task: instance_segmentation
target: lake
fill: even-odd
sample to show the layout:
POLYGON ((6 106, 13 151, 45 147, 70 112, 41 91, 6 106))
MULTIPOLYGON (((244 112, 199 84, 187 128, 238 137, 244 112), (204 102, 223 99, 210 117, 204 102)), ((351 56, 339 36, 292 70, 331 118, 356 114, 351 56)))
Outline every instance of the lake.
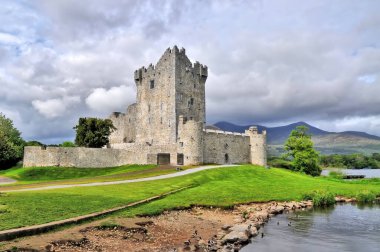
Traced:
POLYGON ((241 251, 246 252, 260 251, 271 252, 276 252, 280 251, 285 252, 296 251, 319 252, 334 252, 338 251, 361 252, 380 252, 380 205, 366 206, 362 206, 347 204, 343 204, 323 209, 318 208, 313 210, 287 214, 281 214, 274 217, 260 231, 264 232, 264 237, 258 236, 252 239, 252 243, 243 248, 241 251))
POLYGON ((323 170, 321 175, 327 176, 328 175, 330 171, 340 171, 346 174, 347 175, 365 175, 365 178, 380 178, 380 169, 327 169, 329 170, 325 169, 327 170, 323 170))

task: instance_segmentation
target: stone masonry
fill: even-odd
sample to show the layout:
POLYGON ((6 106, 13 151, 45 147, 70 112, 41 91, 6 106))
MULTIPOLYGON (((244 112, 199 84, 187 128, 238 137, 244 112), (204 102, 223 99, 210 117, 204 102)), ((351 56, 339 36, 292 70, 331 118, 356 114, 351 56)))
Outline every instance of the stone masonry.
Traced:
POLYGON ((206 129, 205 124, 206 119, 205 106, 205 84, 208 74, 208 67, 197 62, 192 63, 186 55, 185 48, 180 50, 175 46, 166 50, 155 66, 150 64, 147 68, 143 67, 135 71, 134 78, 137 89, 136 103, 129 105, 125 113, 117 112, 112 113, 110 117, 117 130, 111 134, 109 147, 103 149, 50 147, 52 148, 30 147, 25 148, 24 167, 37 166, 109 167, 125 164, 149 164, 194 165, 206 163, 224 164, 229 163, 251 163, 266 166, 266 132, 259 133, 257 128, 253 126, 243 134, 206 129))

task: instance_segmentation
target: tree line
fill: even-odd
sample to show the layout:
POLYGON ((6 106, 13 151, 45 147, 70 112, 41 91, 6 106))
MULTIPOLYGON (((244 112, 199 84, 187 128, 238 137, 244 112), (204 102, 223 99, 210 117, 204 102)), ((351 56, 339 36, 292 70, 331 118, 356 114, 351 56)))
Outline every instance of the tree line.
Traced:
POLYGON ((372 153, 372 155, 366 155, 359 153, 355 153, 353 154, 337 154, 325 155, 320 157, 320 165, 324 167, 332 167, 343 168, 358 169, 369 168, 376 169, 380 168, 380 153, 372 153))

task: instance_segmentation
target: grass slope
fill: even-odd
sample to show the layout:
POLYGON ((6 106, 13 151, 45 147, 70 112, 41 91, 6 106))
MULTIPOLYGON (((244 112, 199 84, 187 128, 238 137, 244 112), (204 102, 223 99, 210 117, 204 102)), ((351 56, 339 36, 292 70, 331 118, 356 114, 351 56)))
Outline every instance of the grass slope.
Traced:
POLYGON ((326 190, 341 195, 354 196, 360 191, 369 190, 380 196, 380 180, 349 182, 327 178, 315 178, 281 169, 267 169, 251 165, 210 170, 175 178, 148 182, 118 185, 52 190, 29 192, 10 193, 0 196, 0 206, 3 205, 0 212, 0 230, 8 229, 23 226, 44 223, 81 215, 125 204, 188 185, 193 185, 193 187, 160 200, 127 210, 119 214, 126 216, 132 216, 138 214, 157 214, 167 209, 188 207, 192 205, 200 205, 226 207, 239 203, 276 200, 300 200, 305 193, 309 193, 315 190, 326 190))
MULTIPOLYGON (((120 167, 100 168, 85 168, 63 167, 34 167, 28 168, 16 167, 8 170, 0 171, 0 175, 15 179, 19 182, 15 183, 0 186, 0 190, 28 188, 35 187, 39 187, 54 184, 75 184, 96 182, 113 181, 129 179, 134 179, 178 172, 174 167, 151 165, 125 165, 120 167)), ((183 170, 193 168, 192 166, 183 167, 183 170)))
POLYGON ((150 169, 156 166, 154 165, 125 165, 123 166, 107 168, 85 168, 63 167, 36 167, 24 168, 20 167, 14 168, 0 172, 0 174, 20 181, 47 181, 69 179, 81 178, 99 176, 110 175, 114 175, 122 173, 138 171, 150 169))

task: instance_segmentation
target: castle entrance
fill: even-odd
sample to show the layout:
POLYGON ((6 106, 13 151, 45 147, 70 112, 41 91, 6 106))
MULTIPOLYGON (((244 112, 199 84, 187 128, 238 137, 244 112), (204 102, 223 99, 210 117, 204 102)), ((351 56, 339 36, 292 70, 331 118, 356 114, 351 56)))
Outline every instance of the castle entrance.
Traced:
POLYGON ((178 153, 177 156, 177 164, 179 165, 183 165, 184 163, 184 155, 182 153, 178 153))
POLYGON ((229 162, 229 156, 226 152, 225 157, 225 163, 228 164, 229 162))
POLYGON ((168 153, 158 153, 157 156, 157 164, 160 165, 166 165, 170 164, 170 154, 168 153))

